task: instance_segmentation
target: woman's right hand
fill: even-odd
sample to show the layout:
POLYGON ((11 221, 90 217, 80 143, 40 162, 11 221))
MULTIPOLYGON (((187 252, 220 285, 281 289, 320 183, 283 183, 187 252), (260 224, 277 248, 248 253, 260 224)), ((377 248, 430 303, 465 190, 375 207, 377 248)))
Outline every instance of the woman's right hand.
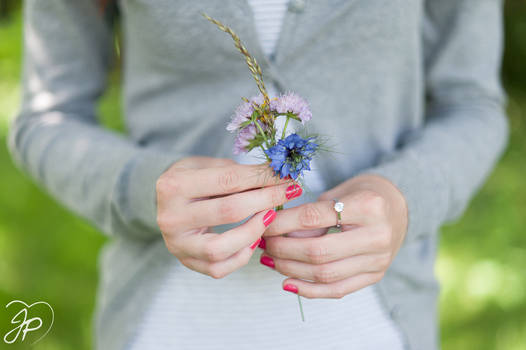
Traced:
POLYGON ((273 208, 301 195, 301 187, 290 180, 280 179, 274 175, 268 164, 258 165, 241 165, 230 159, 223 159, 204 157, 189 157, 176 162, 160 176, 156 184, 157 196, 157 221, 168 249, 182 264, 191 269, 216 278, 221 278, 247 264, 267 226, 271 223, 276 214, 273 208), (238 226, 221 234, 211 232, 210 227, 238 222, 252 215, 250 219, 238 226))

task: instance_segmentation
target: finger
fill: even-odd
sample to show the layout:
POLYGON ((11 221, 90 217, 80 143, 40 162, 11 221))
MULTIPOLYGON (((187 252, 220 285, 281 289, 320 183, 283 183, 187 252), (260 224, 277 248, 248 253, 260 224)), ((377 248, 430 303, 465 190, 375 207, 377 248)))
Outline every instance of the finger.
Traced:
POLYGON ((244 223, 230 230, 220 234, 212 233, 208 233, 197 235, 189 235, 180 240, 182 245, 174 249, 176 249, 185 253, 185 254, 198 259, 213 262, 218 262, 227 259, 242 249, 250 246, 261 237, 268 224, 275 216, 275 210, 267 210, 258 213, 244 223))
POLYGON ((273 208, 283 204, 301 195, 302 191, 301 187, 296 184, 281 184, 283 185, 272 186, 256 189, 218 198, 194 202, 186 206, 185 211, 185 216, 190 229, 192 224, 197 222, 199 226, 215 226, 225 224, 238 222, 257 212, 261 211, 267 208, 273 208))
POLYGON ((321 228, 319 229, 306 230, 298 231, 293 231, 286 234, 287 237, 296 237, 300 238, 315 237, 321 236, 327 233, 329 229, 325 228, 321 228))
MULTIPOLYGON (((337 214, 334 209, 334 201, 318 201, 279 211, 275 221, 269 227, 265 233, 265 237, 280 235, 291 232, 296 231, 310 230, 335 226, 337 223, 337 214)), ((357 225, 363 222, 362 216, 357 215, 353 215, 357 212, 351 209, 346 208, 342 213, 342 223, 347 224, 353 224, 357 225)))
POLYGON ((236 270, 247 264, 255 250, 249 247, 245 247, 230 257, 222 261, 216 262, 211 262, 189 257, 180 260, 184 265, 193 270, 210 276, 217 279, 224 277, 236 270))
POLYGON ((373 272, 379 272, 386 269, 390 263, 390 254, 359 255, 324 264, 314 265, 293 260, 282 259, 272 256, 265 252, 260 258, 260 262, 265 265, 274 269, 280 273, 289 277, 321 283, 333 283, 362 273, 373 272))
POLYGON ((233 159, 225 158, 218 158, 202 156, 193 156, 181 160, 181 161, 177 162, 177 168, 183 168, 194 169, 205 168, 220 167, 231 166, 237 163, 233 159))
POLYGON ((337 282, 326 284, 321 284, 313 282, 305 281, 298 279, 286 279, 283 283, 283 289, 300 295, 307 298, 341 298, 351 293, 378 282, 383 278, 384 274, 383 272, 373 272, 371 273, 363 273, 337 282))
POLYGON ((370 228, 357 228, 347 231, 328 234, 319 237, 305 238, 299 238, 278 236, 276 237, 265 237, 265 249, 268 254, 278 258, 299 261, 311 264, 323 264, 334 261, 357 255, 381 253, 388 251, 390 244, 388 235, 380 230, 374 230, 370 228))
POLYGON ((309 230, 333 226, 336 225, 336 214, 332 208, 333 203, 328 201, 324 201, 320 202, 309 203, 291 208, 286 209, 279 211, 276 218, 265 233, 265 237, 279 235, 295 231, 309 230))
POLYGON ((201 169, 197 169, 190 172, 182 172, 183 175, 179 176, 177 180, 181 188, 189 198, 202 197, 227 194, 245 191, 251 189, 284 183, 292 181, 274 176, 273 170, 267 164, 253 165, 245 165, 237 164, 231 166, 201 169))

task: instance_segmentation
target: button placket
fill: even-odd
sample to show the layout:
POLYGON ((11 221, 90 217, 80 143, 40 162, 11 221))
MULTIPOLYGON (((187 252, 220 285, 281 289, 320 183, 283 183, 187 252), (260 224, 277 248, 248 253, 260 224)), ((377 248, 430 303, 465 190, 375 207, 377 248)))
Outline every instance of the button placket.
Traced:
POLYGON ((289 11, 297 13, 303 12, 306 4, 305 5, 305 0, 290 0, 288 7, 289 11))

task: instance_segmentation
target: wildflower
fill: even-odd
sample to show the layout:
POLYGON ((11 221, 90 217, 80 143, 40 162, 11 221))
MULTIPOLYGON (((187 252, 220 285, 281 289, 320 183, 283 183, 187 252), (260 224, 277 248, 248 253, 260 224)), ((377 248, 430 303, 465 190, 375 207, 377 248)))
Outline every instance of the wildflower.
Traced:
POLYGON ((304 139, 295 133, 288 136, 284 139, 280 139, 275 146, 265 150, 265 154, 271 159, 271 166, 276 174, 283 178, 289 175, 292 179, 296 180, 300 176, 304 170, 311 170, 309 165, 312 157, 319 145, 312 141, 314 137, 304 139))
POLYGON ((250 141, 253 140, 257 133, 255 125, 251 124, 241 129, 236 138, 234 144, 233 153, 237 155, 243 153, 248 152, 248 146, 250 145, 250 141))
POLYGON ((264 100, 263 95, 259 94, 250 98, 248 101, 244 101, 237 107, 233 116, 232 117, 231 122, 227 125, 226 129, 231 132, 238 130, 243 127, 243 123, 245 123, 250 120, 252 115, 254 111, 254 103, 258 105, 263 104, 264 100))
MULTIPOLYGON (((238 154, 245 153, 250 151, 254 148, 262 146, 265 141, 265 139, 253 122, 247 126, 243 127, 239 132, 237 136, 234 144, 233 153, 238 154)), ((262 129, 266 132, 268 131, 267 127, 263 124, 262 129)))
POLYGON ((280 114, 292 113, 304 124, 312 118, 312 114, 308 104, 303 98, 296 94, 290 92, 283 95, 276 99, 270 100, 270 109, 280 114))

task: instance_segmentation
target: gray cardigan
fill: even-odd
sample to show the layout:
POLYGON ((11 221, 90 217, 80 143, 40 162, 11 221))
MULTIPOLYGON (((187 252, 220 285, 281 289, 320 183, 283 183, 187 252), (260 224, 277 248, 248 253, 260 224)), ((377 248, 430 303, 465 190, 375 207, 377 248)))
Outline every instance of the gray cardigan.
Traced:
POLYGON ((95 111, 97 98, 103 93, 112 54, 112 34, 103 16, 99 16, 94 0, 29 0, 25 2, 25 41, 23 100, 20 112, 10 130, 10 149, 17 162, 62 203, 113 237, 102 254, 96 329, 99 343, 105 349, 120 349, 163 273, 166 259, 174 258, 167 254, 156 223, 155 180, 173 162, 190 154, 230 158, 233 136, 224 128, 240 97, 252 95, 257 91, 245 65, 228 37, 198 15, 202 10, 233 27, 262 65, 267 81, 274 81, 280 90, 293 90, 309 100, 313 114, 311 130, 329 136, 335 153, 319 159, 321 176, 331 187, 359 173, 375 173, 390 179, 403 193, 409 206, 409 228, 405 242, 379 286, 384 304, 404 333, 410 349, 438 349, 439 341, 437 305, 439 288, 434 272, 440 225, 459 216, 506 146, 508 125, 503 111, 504 95, 498 78, 502 48, 501 1, 497 0, 293 0, 286 17, 273 62, 266 60, 259 46, 250 8, 246 0, 204 1, 161 0, 121 0, 124 38, 124 77, 123 88, 127 134, 122 137, 99 126, 95 111))

